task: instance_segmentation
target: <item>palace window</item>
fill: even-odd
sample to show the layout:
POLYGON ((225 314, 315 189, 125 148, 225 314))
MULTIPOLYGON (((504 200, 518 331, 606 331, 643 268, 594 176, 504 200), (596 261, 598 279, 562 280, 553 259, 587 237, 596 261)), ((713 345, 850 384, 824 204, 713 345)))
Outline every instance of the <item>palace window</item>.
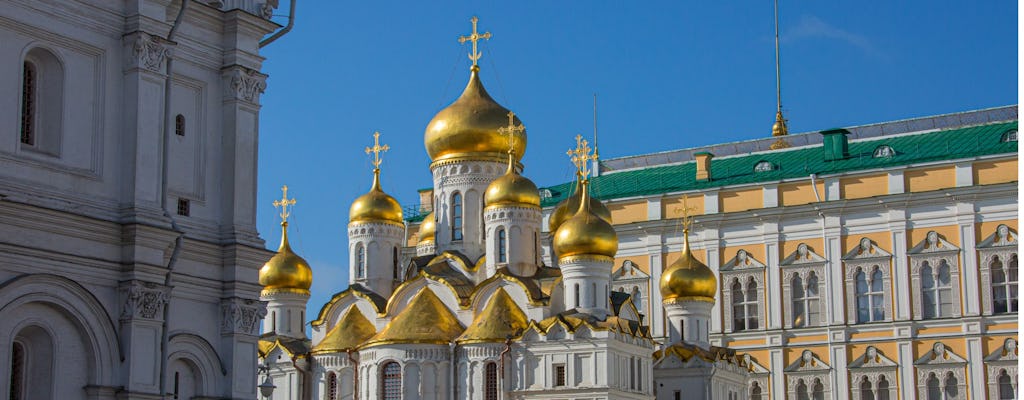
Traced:
POLYGON ((815 378, 810 382, 810 385, 802 379, 797 380, 797 385, 795 391, 795 396, 797 400, 825 400, 824 386, 819 378, 815 378))
POLYGON ((885 318, 884 295, 883 287, 884 283, 883 274, 880 267, 876 266, 870 271, 870 276, 863 270, 858 271, 855 276, 856 286, 857 323, 883 321, 885 318))
POLYGON ((178 136, 185 136, 185 118, 182 114, 178 114, 175 118, 175 134, 178 136))
POLYGON ((485 396, 485 400, 498 400, 498 382, 497 363, 493 362, 486 363, 485 377, 486 379, 485 396))
POLYGON ((1012 129, 1003 133, 1001 137, 1001 142, 1016 142, 1018 141, 1017 137, 1018 133, 1017 134, 1017 129, 1012 129))
POLYGON ((958 262, 960 249, 947 241, 935 231, 929 231, 924 239, 908 251, 912 293, 912 303, 913 319, 947 318, 960 316, 960 281, 959 270, 956 266, 958 262))
POLYGON ((1002 223, 984 240, 976 246, 981 261, 979 265, 981 286, 982 310, 984 315, 1018 312, 1018 305, 1019 297, 1018 293, 1017 258, 1018 244, 1017 233, 1002 223))
POLYGON ((997 377, 999 400, 1012 400, 1016 399, 1016 391, 1011 379, 1006 370, 1005 369, 1000 371, 999 375, 997 377))
POLYGON ((951 280, 950 267, 943 259, 935 270, 925 261, 920 271, 921 277, 921 285, 923 308, 922 312, 925 319, 951 316, 952 312, 952 305, 953 290, 951 280))
POLYGON ((498 230, 497 235, 497 244, 498 262, 503 263, 507 262, 507 243, 506 230, 502 228, 498 230))
POLYGON ((337 388, 338 390, 337 380, 337 376, 334 372, 330 372, 327 377, 327 400, 336 400, 338 397, 337 388))
POLYGON ((566 385, 566 368, 564 364, 556 364, 552 367, 554 367, 554 382, 556 387, 561 387, 566 385))
POLYGON ((965 398, 966 382, 964 371, 967 364, 966 360, 955 353, 941 342, 937 342, 932 345, 932 350, 927 352, 914 363, 917 371, 918 391, 917 398, 928 400, 949 400, 965 398))
POLYGON ((959 388, 959 383, 957 378, 952 372, 948 372, 944 375, 940 376, 933 372, 929 374, 926 383, 927 390, 926 395, 926 400, 949 400, 960 399, 959 388))
POLYGON ((59 155, 62 126, 64 70, 60 60, 50 51, 40 48, 34 48, 27 53, 23 63, 21 94, 20 142, 23 149, 30 149, 54 155, 59 155))
POLYGON ((366 262, 366 251, 365 247, 361 244, 357 244, 357 258, 356 262, 357 266, 357 278, 365 278, 366 262))
POLYGON ((451 225, 452 240, 463 240, 463 231, 462 227, 463 223, 463 211, 462 196, 459 192, 455 192, 452 196, 451 205, 451 215, 452 227, 451 225))
POLYGON ((402 383, 401 368, 398 363, 393 361, 385 364, 382 369, 381 380, 381 398, 384 400, 401 400, 402 396, 402 383))
POLYGON ((888 158, 894 156, 896 153, 892 147, 887 145, 879 145, 873 152, 873 158, 888 158))
POLYGON ((803 278, 799 274, 795 274, 791 282, 792 294, 793 301, 792 308, 792 327, 796 327, 815 326, 820 324, 820 306, 819 283, 817 275, 812 271, 807 274, 808 278, 805 285, 803 278))
POLYGON ((771 171, 775 169, 775 167, 771 162, 767 161, 761 161, 756 164, 754 168, 754 172, 767 172, 771 171))
POLYGON ((749 398, 751 400, 762 400, 762 394, 763 390, 760 386, 758 382, 754 381, 751 385, 750 393, 749 398))
POLYGON ((734 281, 731 287, 733 318, 733 331, 753 330, 758 328, 758 308, 759 304, 757 283, 751 277, 747 283, 745 288, 738 279, 734 281))
POLYGON ((1018 311, 1018 298, 1019 300, 1018 287, 1017 257, 1014 253, 1009 260, 1004 263, 996 256, 990 264, 992 285, 993 306, 993 313, 997 314, 1002 313, 1014 313, 1018 311))
MULTIPOLYGON (((829 379, 832 368, 815 354, 809 350, 804 350, 799 358, 795 360, 788 366, 784 370, 786 378, 787 399, 823 400, 831 395, 829 379)), ((851 382, 851 386, 857 384, 851 382)))

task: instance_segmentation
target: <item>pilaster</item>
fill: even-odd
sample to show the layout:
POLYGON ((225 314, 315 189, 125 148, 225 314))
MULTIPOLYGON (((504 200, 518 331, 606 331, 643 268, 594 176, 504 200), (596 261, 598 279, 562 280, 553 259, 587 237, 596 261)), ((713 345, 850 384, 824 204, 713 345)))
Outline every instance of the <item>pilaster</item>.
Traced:
POLYGON ((900 209, 889 210, 889 230, 893 247, 893 282, 894 288, 893 299, 895 303, 893 321, 909 320, 912 318, 911 305, 910 273, 907 258, 907 230, 906 210, 900 209))
POLYGON ((259 321, 266 315, 266 304, 260 301, 235 297, 221 299, 221 359, 227 363, 227 375, 224 382, 230 382, 230 387, 225 389, 224 396, 232 398, 256 398, 258 354, 257 349, 259 321))
POLYGON ((660 280, 664 270, 664 260, 663 255, 666 249, 663 243, 663 236, 660 234, 650 234, 646 236, 646 252, 649 256, 650 275, 651 277, 649 294, 650 292, 649 300, 651 316, 647 320, 652 329, 652 336, 667 336, 667 332, 664 323, 665 314, 661 305, 663 300, 660 290, 660 280))
POLYGON ((135 394, 159 394, 160 355, 164 316, 164 308, 168 305, 169 293, 168 287, 154 283, 131 280, 120 282, 120 290, 122 307, 119 320, 123 353, 129 356, 122 364, 125 386, 124 391, 135 394))
POLYGON ((222 226, 235 237, 258 240, 255 225, 256 173, 257 167, 258 142, 259 98, 266 88, 266 75, 252 69, 238 65, 229 65, 221 69, 223 93, 221 105, 223 125, 221 142, 223 147, 221 187, 225 199, 221 204, 222 226))
MULTIPOLYGON (((842 259, 842 231, 840 227, 841 220, 841 216, 825 216, 825 248, 826 254, 823 254, 827 260, 826 269, 828 284, 826 295, 831 299, 842 298, 844 291, 844 281, 843 277, 844 273, 842 259)), ((830 320, 829 325, 845 325, 845 314, 844 305, 846 301, 828 301, 831 308, 829 318, 830 320)))
POLYGON ((779 227, 778 223, 773 222, 763 223, 763 241, 765 245, 766 262, 765 293, 766 297, 765 318, 767 329, 781 329, 783 325, 782 307, 776 306, 783 304, 781 289, 780 250, 779 244, 780 240, 779 227))
MULTIPOLYGON (((968 283, 981 281, 976 250, 977 243, 974 207, 973 203, 960 201, 956 205, 956 220, 958 225, 960 248, 960 262, 962 266, 963 282, 968 283)), ((963 301, 964 316, 977 316, 982 314, 981 297, 978 284, 962 284, 961 289, 961 294, 963 301)))

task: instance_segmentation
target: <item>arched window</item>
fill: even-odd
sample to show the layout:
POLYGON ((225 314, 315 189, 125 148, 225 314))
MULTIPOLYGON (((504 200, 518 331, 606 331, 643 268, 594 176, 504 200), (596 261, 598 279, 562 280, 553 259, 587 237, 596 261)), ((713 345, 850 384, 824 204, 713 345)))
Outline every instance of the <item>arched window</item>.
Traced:
POLYGON ((578 308, 580 305, 580 287, 578 283, 577 283, 575 284, 574 285, 574 307, 578 308))
POLYGON ((872 385, 867 376, 863 376, 860 383, 860 388, 861 396, 860 400, 875 400, 874 394, 872 390, 872 385))
POLYGON ((506 232, 504 228, 498 230, 497 235, 497 242, 498 262, 503 263, 507 262, 507 241, 506 232))
POLYGON ((749 399, 752 400, 762 400, 762 388, 760 387, 758 382, 753 382, 751 387, 749 399))
POLYGON ((1001 142, 1016 142, 1018 141, 1017 136, 1018 136, 1017 129, 1012 129, 1003 133, 1001 137, 1001 142))
POLYGON ((498 381, 497 364, 494 362, 490 362, 486 364, 485 376, 486 380, 485 387, 485 400, 498 400, 498 381))
POLYGON ((886 158, 891 157, 895 155, 895 151, 891 146, 885 145, 880 145, 874 150, 873 155, 874 158, 886 158))
POLYGON ((990 265, 992 286, 993 308, 993 313, 1012 313, 1018 311, 1018 293, 1017 260, 1016 255, 1012 255, 1008 262, 1004 263, 1000 261, 998 257, 994 257, 990 265))
POLYGON ((366 260, 366 252, 365 248, 361 243, 357 247, 357 278, 365 278, 366 260))
POLYGON ((393 272, 394 280, 396 281, 400 280, 400 268, 398 247, 396 245, 393 249, 393 272))
POLYGON ((793 300, 792 309, 793 309, 792 322, 792 327, 804 327, 807 323, 804 285, 803 284, 803 279, 797 274, 795 274, 791 281, 792 295, 793 300))
POLYGON ((463 240, 463 231, 462 227, 463 223, 463 211, 462 196, 459 192, 455 192, 452 196, 451 205, 451 218, 452 224, 451 228, 452 236, 452 240, 463 240))
POLYGON ((883 283, 883 275, 879 267, 875 266, 869 279, 863 270, 858 271, 855 276, 857 309, 857 323, 881 321, 885 318, 883 283))
POLYGON ((998 376, 998 381, 999 400, 1012 400, 1016 399, 1016 391, 1015 391, 1010 377, 1005 369, 1003 369, 998 376))
POLYGON ((932 268, 927 261, 923 262, 921 270, 922 305, 923 309, 922 312, 923 318, 927 318, 947 317, 952 315, 952 284, 950 274, 950 266, 942 259, 937 270, 932 268))
POLYGON ((877 384, 877 400, 890 400, 889 391, 889 383, 884 375, 880 375, 877 384))
POLYGON ((644 310, 642 294, 638 286, 634 286, 631 293, 631 297, 635 306, 639 308, 640 310, 644 310))
POLYGON ((27 53, 23 62, 22 81, 20 142, 24 147, 56 155, 59 153, 62 127, 63 95, 63 87, 64 73, 62 64, 54 54, 42 48, 34 48, 27 53))
POLYGON ((25 359, 25 349, 22 343, 15 341, 12 346, 11 357, 10 374, 11 378, 10 382, 9 399, 14 400, 25 400, 25 382, 26 378, 25 371, 26 364, 25 359))
POLYGON ((337 400, 338 396, 338 387, 337 376, 334 372, 330 372, 327 377, 327 400, 337 400))
POLYGON ((813 383, 811 396, 813 400, 824 400, 825 396, 824 395, 824 388, 823 384, 820 379, 816 378, 813 383))
POLYGON ((808 392, 808 388, 805 382, 801 379, 802 380, 798 380, 796 388, 796 394, 797 400, 811 400, 808 392))
POLYGON ((753 278, 749 279, 745 290, 739 280, 736 280, 732 286, 733 319, 734 321, 733 330, 738 331, 758 329, 758 297, 757 285, 753 278))
POLYGON ((185 118, 182 114, 178 114, 175 118, 175 134, 179 136, 185 136, 185 118))
POLYGON ((754 168, 754 172, 766 172, 771 171, 775 169, 774 165, 771 162, 767 161, 761 161, 756 164, 754 168))
POLYGON ((741 331, 745 329, 745 320, 744 293, 742 285, 737 279, 731 286, 732 296, 733 318, 733 331, 741 331))
POLYGON ((958 381, 952 372, 948 372, 945 378, 945 383, 943 391, 944 397, 945 400, 951 400, 959 398, 958 387, 958 381))
POLYGON ((402 383, 401 368, 398 362, 387 362, 382 368, 381 379, 381 398, 384 400, 401 400, 402 396, 402 383))
POLYGON ((940 383, 938 377, 934 373, 930 373, 926 381, 926 400, 942 400, 942 391, 940 387, 940 383))

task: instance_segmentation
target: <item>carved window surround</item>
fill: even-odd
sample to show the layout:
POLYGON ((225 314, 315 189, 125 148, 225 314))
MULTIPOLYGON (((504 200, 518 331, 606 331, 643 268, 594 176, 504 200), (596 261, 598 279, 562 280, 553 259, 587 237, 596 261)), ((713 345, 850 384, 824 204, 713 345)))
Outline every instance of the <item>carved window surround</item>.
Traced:
POLYGON ((859 271, 863 271, 869 280, 875 268, 878 267, 882 274, 883 301, 884 315, 882 321, 870 321, 873 322, 892 321, 892 255, 879 247, 868 238, 862 238, 859 245, 842 257, 845 265, 845 275, 847 314, 847 320, 849 324, 858 324, 857 317, 856 276, 859 271))
POLYGON ((786 378, 787 390, 787 398, 793 399, 797 399, 797 389, 801 382, 806 385, 808 394, 814 393, 814 385, 821 383, 823 390, 823 398, 831 398, 830 374, 832 369, 829 365, 825 363, 815 354, 809 350, 804 350, 800 358, 799 358, 784 369, 786 378))
POLYGON ((944 390, 951 377, 956 380, 957 394, 959 398, 966 398, 966 360, 955 353, 941 342, 936 342, 931 350, 915 362, 917 373, 918 399, 927 399, 928 391, 927 381, 933 373, 939 381, 940 390, 944 390))
POLYGON ((1001 400, 1000 393, 999 379, 1003 371, 1009 378, 1014 394, 1018 393, 1019 383, 1018 360, 1019 352, 1016 339, 1009 338, 1004 341, 1004 345, 999 347, 991 354, 985 358, 989 399, 994 400, 1001 400))
POLYGON ((1005 264, 1012 258, 1017 257, 1017 250, 1018 242, 1016 233, 1005 225, 999 225, 994 232, 977 246, 977 250, 980 258, 979 271, 981 283, 982 305, 983 315, 993 315, 994 313, 992 290, 992 270, 991 265, 996 258, 1005 264))
POLYGON ((784 259, 781 263, 784 316, 784 325, 786 329, 794 328, 793 292, 792 283, 795 276, 799 276, 805 287, 812 273, 817 277, 819 284, 819 302, 819 320, 814 323, 806 323, 804 327, 823 326, 827 313, 827 301, 823 298, 825 285, 829 284, 825 281, 825 268, 827 260, 814 252, 812 248, 801 242, 795 252, 784 259))
MULTIPOLYGON (((933 274, 937 274, 939 266, 944 263, 949 266, 950 276, 952 305, 950 315, 940 315, 936 312, 936 318, 961 317, 960 276, 958 264, 960 249, 947 241, 935 232, 930 230, 925 239, 908 251, 912 287, 913 317, 916 320, 924 319, 924 297, 921 271, 926 262, 931 269, 933 274)), ((938 279, 934 279, 935 284, 938 285, 938 279)), ((935 302, 940 301, 936 296, 935 302)))
POLYGON ((851 399, 862 399, 862 389, 861 385, 865 380, 870 383, 873 398, 880 399, 881 390, 885 390, 889 399, 894 400, 898 398, 897 372, 898 368, 897 363, 887 357, 873 346, 869 346, 862 355, 858 356, 848 367, 850 378, 851 399), (887 388, 879 388, 881 382, 887 383, 887 388))
POLYGON ((756 285, 757 311, 757 327, 752 329, 748 328, 740 331, 760 331, 765 329, 765 265, 752 257, 746 250, 739 250, 735 257, 725 263, 720 269, 722 284, 721 288, 725 317, 723 321, 725 332, 739 332, 733 327, 734 321, 732 286, 735 282, 739 282, 743 288, 742 292, 746 293, 749 282, 753 281, 756 285))

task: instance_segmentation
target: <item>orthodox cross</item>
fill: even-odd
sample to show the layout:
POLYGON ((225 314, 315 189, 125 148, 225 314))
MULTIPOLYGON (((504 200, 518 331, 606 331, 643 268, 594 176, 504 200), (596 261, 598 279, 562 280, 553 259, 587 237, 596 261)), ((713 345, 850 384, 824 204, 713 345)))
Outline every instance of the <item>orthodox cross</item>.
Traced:
POLYGON ((366 147, 365 150, 366 154, 373 153, 373 158, 372 163, 375 170, 379 169, 380 164, 381 166, 382 160, 381 153, 389 151, 389 147, 387 144, 381 145, 379 143, 379 139, 380 133, 375 131, 373 135, 374 139, 374 147, 366 147))
POLYGON ((690 212, 695 212, 697 208, 688 206, 688 196, 684 195, 683 198, 683 203, 682 207, 678 207, 674 210, 682 214, 681 218, 682 218, 681 224, 684 231, 689 231, 690 228, 693 222, 693 218, 690 212))
POLYGON ((280 208, 281 210, 279 214, 282 220, 282 224, 287 224, 287 220, 291 213, 291 206, 297 203, 295 198, 289 199, 287 196, 288 187, 285 185, 281 187, 282 193, 282 198, 273 202, 274 208, 280 208))
POLYGON ((596 154, 592 154, 587 140, 583 139, 581 135, 577 135, 576 138, 577 145, 575 149, 569 149, 566 153, 577 168, 577 172, 583 180, 587 180, 590 173, 589 162, 596 159, 596 154))
POLYGON ((459 36, 459 43, 463 44, 467 41, 472 41, 472 51, 469 55, 469 59, 472 60, 474 68, 478 68, 477 63, 481 56, 477 46, 479 40, 491 38, 491 33, 487 32, 480 34, 477 29, 478 18, 474 15, 471 19, 472 25, 472 33, 468 36, 459 36))
POLYGON ((509 146, 508 153, 514 153, 515 135, 517 133, 521 133, 525 131, 525 126, 521 124, 517 126, 514 124, 515 113, 510 111, 507 115, 508 117, 508 126, 497 129, 499 133, 504 135, 508 135, 508 144, 509 146))

